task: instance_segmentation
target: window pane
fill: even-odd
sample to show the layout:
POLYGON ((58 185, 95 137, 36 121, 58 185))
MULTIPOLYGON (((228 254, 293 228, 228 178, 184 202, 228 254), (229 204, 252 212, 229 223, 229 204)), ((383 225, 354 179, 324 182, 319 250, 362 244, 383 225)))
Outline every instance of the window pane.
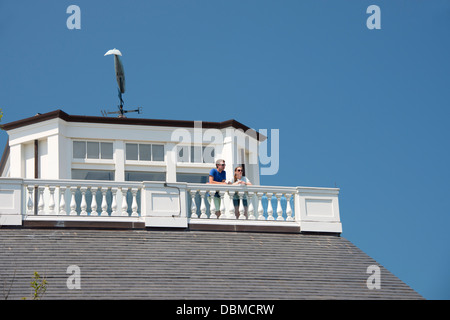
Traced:
POLYGON ((177 182, 199 183, 206 183, 208 180, 208 175, 195 174, 183 173, 177 173, 176 176, 177 182))
POLYGON ((164 145, 152 145, 152 160, 155 161, 164 161, 164 145))
POLYGON ((191 146, 191 162, 194 163, 202 163, 202 147, 197 147, 191 146))
POLYGON ((114 172, 112 171, 92 170, 72 169, 72 179, 85 180, 108 180, 113 181, 114 179, 114 172))
POLYGON ((101 142, 101 159, 113 159, 113 143, 111 143, 101 142))
POLYGON ((188 146, 179 146, 177 150, 177 162, 189 162, 188 146))
POLYGON ((82 141, 74 141, 73 144, 73 158, 85 159, 86 157, 86 142, 82 141))
POLYGON ((205 146, 204 148, 203 146, 203 162, 206 163, 215 163, 214 159, 215 157, 215 151, 214 147, 209 146, 205 146))
POLYGON ((166 173, 164 172, 138 172, 126 171, 125 174, 125 180, 128 181, 165 181, 166 179, 166 173))
POLYGON ((98 159, 99 157, 99 143, 97 142, 87 142, 87 158, 90 159, 98 159))
POLYGON ((139 144, 139 160, 144 161, 150 161, 151 159, 151 145, 149 144, 139 144))
POLYGON ((126 144, 126 160, 138 160, 138 144, 126 144))

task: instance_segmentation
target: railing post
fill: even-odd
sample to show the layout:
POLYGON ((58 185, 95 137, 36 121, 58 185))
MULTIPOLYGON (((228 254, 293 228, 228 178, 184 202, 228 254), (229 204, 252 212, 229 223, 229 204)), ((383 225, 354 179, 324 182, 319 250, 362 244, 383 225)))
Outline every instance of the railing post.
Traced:
POLYGON ((98 209, 96 198, 96 193, 98 188, 96 187, 91 187, 90 190, 92 195, 91 206, 91 212, 90 216, 98 216, 97 207, 98 209))
POLYGON ((200 193, 201 201, 200 211, 201 213, 200 218, 202 219, 206 219, 207 217, 206 212, 206 208, 205 199, 207 191, 201 190, 198 192, 200 193))
POLYGON ((218 217, 216 213, 217 209, 215 203, 215 193, 212 193, 215 191, 209 191, 210 203, 210 219, 217 219, 218 217))
POLYGON ((283 212, 281 205, 281 199, 282 195, 281 193, 277 193, 276 195, 277 201, 277 219, 275 220, 280 221, 284 221, 283 212))
POLYGON ((138 212, 138 206, 136 197, 137 195, 138 189, 134 188, 131 189, 133 199, 132 202, 132 208, 131 206, 132 211, 131 216, 139 216, 138 212))
POLYGON ((264 194, 264 192, 257 192, 258 202, 258 220, 265 220, 264 213, 264 209, 262 203, 262 198, 264 194))
POLYGON ((229 206, 228 215, 228 219, 236 219, 234 203, 233 204, 234 195, 230 195, 230 193, 228 189, 227 191, 226 191, 229 198, 229 206))
MULTIPOLYGON (((24 182, 24 179, 18 178, 1 177, 0 180, 0 230, 2 226, 19 226, 23 225, 23 220, 27 219, 28 213, 35 215, 33 210, 31 213, 29 209, 34 210, 34 204, 35 200, 30 202, 29 196, 31 195, 32 190, 29 189, 29 182, 24 182), (26 190, 28 190, 28 195, 26 190)), ((2 259, 0 253, 0 260, 2 259)), ((3 248, 6 248, 2 245, 3 248)), ((34 186, 32 186, 33 190, 34 186)))
POLYGON ((226 211, 224 200, 224 194, 226 194, 222 191, 219 191, 220 199, 220 219, 226 219, 226 218, 225 209, 226 211))
POLYGON ((75 192, 77 191, 77 187, 70 187, 71 197, 70 207, 71 211, 70 210, 70 215, 77 215, 76 209, 75 192))
POLYGON ((121 210, 122 208, 121 216, 128 216, 128 211, 127 213, 128 208, 127 199, 127 194, 128 188, 125 188, 121 187, 122 199, 122 203, 121 210))
POLYGON ((34 199, 33 194, 34 190, 34 186, 30 185, 27 186, 28 193, 27 210, 28 208, 27 214, 34 214, 34 199))
POLYGON ((46 187, 40 186, 38 188, 39 195, 38 208, 38 215, 43 215, 44 213, 44 197, 43 199, 44 188, 46 187))
POLYGON ((111 187, 112 197, 111 210, 112 208, 111 216, 117 216, 118 214, 116 210, 117 210, 117 194, 118 188, 114 188, 116 187, 112 188, 111 187))
POLYGON ((66 206, 65 201, 65 193, 66 187, 62 186, 60 186, 59 189, 59 194, 60 198, 59 205, 58 214, 61 215, 67 215, 66 209, 65 206, 66 206))
POLYGON ((272 198, 272 193, 266 193, 266 194, 268 201, 268 206, 267 211, 268 215, 267 220, 274 220, 273 213, 273 209, 271 200, 272 198))
POLYGON ((239 200, 239 218, 240 220, 244 220, 246 219, 245 214, 245 209, 243 201, 244 195, 245 193, 241 191, 238 192, 239 200))
POLYGON ((294 220, 292 216, 292 211, 290 203, 291 195, 292 194, 285 193, 284 195, 286 199, 287 203, 286 208, 286 212, 287 218, 286 216, 286 221, 292 221, 294 220))
POLYGON ((54 198, 55 186, 48 186, 48 187, 50 193, 49 206, 49 213, 50 215, 54 215, 55 213, 55 202, 54 198))
POLYGON ((108 187, 101 187, 102 196, 102 200, 101 207, 102 211, 100 215, 103 216, 108 216, 107 207, 108 209, 107 203, 106 196, 108 189, 108 187))
POLYGON ((190 190, 189 192, 191 196, 191 218, 198 218, 197 212, 196 214, 197 208, 195 202, 195 196, 197 192, 196 190, 190 190))
POLYGON ((254 193, 252 192, 248 192, 247 203, 248 201, 248 219, 251 220, 255 220, 256 218, 254 214, 254 208, 253 203, 254 193))
POLYGON ((300 227, 303 232, 323 232, 342 233, 342 226, 340 219, 338 199, 339 189, 337 188, 319 188, 297 187, 296 204, 295 210, 296 220, 300 222, 300 227))
POLYGON ((80 211, 80 216, 87 216, 87 210, 86 212, 87 206, 86 198, 85 196, 87 189, 87 187, 80 187, 80 191, 82 195, 82 199, 80 205, 81 213, 80 211))

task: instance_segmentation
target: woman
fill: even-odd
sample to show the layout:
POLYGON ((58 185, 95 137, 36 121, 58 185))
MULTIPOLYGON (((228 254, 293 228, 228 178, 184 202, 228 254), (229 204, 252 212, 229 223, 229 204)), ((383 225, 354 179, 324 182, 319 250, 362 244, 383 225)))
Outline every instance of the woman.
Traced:
MULTIPOLYGON (((243 175, 243 167, 239 166, 235 168, 234 173, 234 180, 233 185, 252 185, 250 181, 244 176, 243 175)), ((239 211, 240 201, 238 193, 236 192, 233 198, 233 203, 235 210, 235 214, 238 219, 240 215, 239 211)), ((248 207, 247 198, 244 194, 243 201, 245 216, 247 219, 247 213, 248 207)))

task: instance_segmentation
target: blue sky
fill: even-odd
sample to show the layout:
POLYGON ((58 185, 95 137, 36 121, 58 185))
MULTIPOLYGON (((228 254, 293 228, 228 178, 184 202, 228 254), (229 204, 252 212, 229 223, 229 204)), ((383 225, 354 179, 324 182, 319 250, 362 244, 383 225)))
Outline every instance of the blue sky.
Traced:
MULTIPOLYGON (((126 78, 125 107, 143 107, 144 114, 133 117, 214 121, 235 119, 255 129, 280 129, 280 169, 276 175, 262 177, 262 185, 339 187, 343 235, 427 299, 450 299, 450 231, 450 186, 449 112, 450 90, 450 2, 443 0, 373 0, 369 1, 327 0, 243 0, 79 1, 0 1, 0 106, 4 113, 2 124, 60 108, 70 114, 100 116, 103 109, 116 110, 117 96, 112 57, 103 57, 106 51, 115 47, 122 51, 126 78), (81 8, 81 30, 68 30, 66 8, 73 3, 81 8), (381 30, 369 30, 366 25, 368 5, 377 4, 381 10, 381 30)), ((0 131, 1 149, 6 144, 7 134, 0 131)))

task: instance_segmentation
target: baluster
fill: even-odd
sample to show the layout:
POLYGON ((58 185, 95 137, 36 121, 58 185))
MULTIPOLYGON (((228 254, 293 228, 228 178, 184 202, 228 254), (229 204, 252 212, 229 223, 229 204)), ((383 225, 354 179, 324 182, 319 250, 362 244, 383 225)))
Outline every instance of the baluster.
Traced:
POLYGON ((264 194, 264 192, 257 192, 258 204, 258 210, 257 208, 258 215, 258 220, 265 220, 264 213, 264 209, 262 203, 262 198, 264 194))
POLYGON ((70 210, 71 208, 70 215, 77 215, 76 209, 75 192, 77 191, 77 187, 71 187, 70 189, 71 195, 70 210))
POLYGON ((217 219, 218 217, 216 213, 217 209, 216 210, 215 199, 215 193, 212 193, 215 191, 210 191, 209 195, 210 199, 210 219, 214 219, 213 218, 217 219))
POLYGON ((200 218, 206 219, 207 218, 208 218, 206 214, 206 209, 205 200, 207 191, 200 190, 202 191, 199 191, 201 199, 201 203, 200 210, 201 213, 200 218))
POLYGON ((287 218, 286 216, 286 221, 292 221, 294 220, 292 216, 292 211, 291 207, 290 202, 291 195, 289 194, 285 194, 286 202, 287 200, 286 212, 287 218))
POLYGON ((33 194, 34 190, 34 186, 32 186, 28 185, 27 187, 29 198, 28 196, 27 207, 28 211, 26 212, 29 214, 34 214, 34 200, 33 194))
POLYGON ((122 208, 121 216, 128 216, 128 211, 127 213, 128 208, 127 199, 127 194, 128 188, 121 188, 122 196, 122 205, 121 210, 122 208))
POLYGON ((241 220, 246 219, 245 214, 245 208, 243 203, 244 193, 245 192, 240 191, 239 193, 238 191, 239 201, 239 219, 241 220))
POLYGON ((236 219, 234 203, 233 202, 234 194, 232 195, 230 195, 230 191, 228 190, 226 191, 229 198, 229 204, 228 217, 226 218, 231 219, 236 219))
POLYGON ((90 216, 98 216, 97 208, 98 208, 97 202, 96 199, 96 193, 98 189, 97 187, 91 187, 90 190, 92 195, 91 206, 91 211, 90 216))
POLYGON ((191 218, 198 218, 197 212, 196 214, 197 208, 195 202, 195 198, 197 191, 190 190, 189 192, 191 196, 191 218))
POLYGON ((219 218, 222 219, 226 219, 225 211, 226 209, 225 210, 224 197, 224 192, 222 191, 219 192, 220 198, 220 214, 219 218))
POLYGON ((248 192, 247 203, 248 201, 248 219, 251 220, 255 220, 256 218, 254 214, 254 208, 253 203, 254 193, 252 192, 248 192))
POLYGON ((107 203, 106 196, 108 189, 107 187, 103 187, 101 188, 102 196, 102 200, 101 207, 102 211, 100 215, 103 216, 108 216, 107 207, 108 209, 107 203))
POLYGON ((112 199, 111 210, 112 208, 111 216, 117 216, 118 214, 116 210, 117 210, 117 200, 116 200, 118 188, 111 188, 112 195, 112 199))
POLYGON ((133 198, 132 203, 132 208, 131 206, 132 211, 131 216, 139 216, 138 211, 138 206, 136 197, 137 195, 138 189, 134 188, 131 189, 131 190, 133 198))
POLYGON ((60 198, 59 205, 59 211, 58 209, 59 215, 67 215, 67 213, 65 207, 66 206, 65 201, 65 193, 66 187, 59 187, 60 198))
POLYGON ((54 198, 55 186, 48 186, 50 194, 49 205, 49 213, 47 214, 54 215, 55 213, 55 202, 54 198))
POLYGON ((273 210, 271 201, 273 193, 266 193, 266 194, 268 201, 268 206, 267 211, 268 215, 267 220, 274 220, 273 214, 273 210))
POLYGON ((284 221, 283 212, 281 205, 281 198, 282 194, 276 194, 277 202, 277 219, 275 220, 280 221, 284 221))
POLYGON ((86 198, 85 196, 87 189, 87 187, 80 187, 80 191, 82 195, 82 199, 80 205, 81 213, 80 211, 80 216, 87 216, 87 210, 86 212, 87 206, 86 198))
POLYGON ((44 213, 44 200, 43 195, 45 188, 46 187, 38 187, 39 196, 38 207, 38 215, 43 215, 44 213))

